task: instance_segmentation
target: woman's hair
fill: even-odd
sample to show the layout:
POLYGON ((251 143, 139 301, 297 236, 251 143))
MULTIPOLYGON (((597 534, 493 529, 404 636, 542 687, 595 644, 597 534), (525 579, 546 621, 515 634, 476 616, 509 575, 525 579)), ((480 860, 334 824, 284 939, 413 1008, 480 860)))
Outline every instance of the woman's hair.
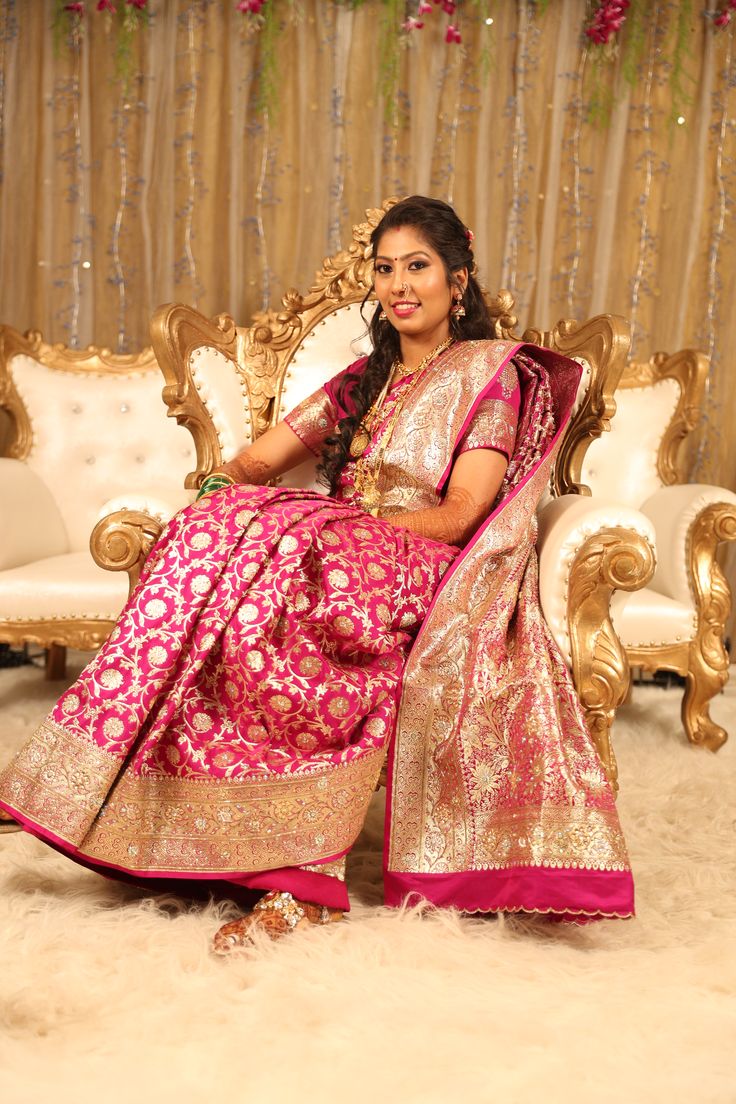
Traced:
MULTIPOLYGON (((462 298, 466 316, 459 318, 450 315, 451 331, 457 341, 486 339, 494 337, 492 320, 475 275, 475 264, 471 246, 472 235, 451 207, 443 201, 423 196, 411 196, 399 202, 388 210, 371 234, 372 257, 375 262, 379 242, 387 231, 408 227, 414 229, 441 258, 447 275, 448 287, 463 290, 455 273, 466 267, 470 278, 462 298)), ((326 439, 318 471, 322 482, 334 493, 341 470, 349 458, 349 446, 354 434, 387 380, 395 361, 400 359, 400 335, 387 320, 380 321, 381 307, 378 303, 368 326, 373 345, 367 364, 360 373, 346 373, 337 388, 336 398, 340 408, 350 412, 338 421, 335 432, 326 439)), ((363 301, 361 312, 365 308, 371 293, 363 301)))

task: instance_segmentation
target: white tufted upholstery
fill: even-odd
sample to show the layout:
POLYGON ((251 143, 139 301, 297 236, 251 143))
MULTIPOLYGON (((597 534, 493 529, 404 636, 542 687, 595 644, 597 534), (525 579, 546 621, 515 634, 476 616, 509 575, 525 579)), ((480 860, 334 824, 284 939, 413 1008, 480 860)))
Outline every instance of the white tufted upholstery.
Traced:
POLYGON ((190 434, 167 417, 161 400, 162 378, 156 369, 109 372, 52 368, 26 353, 14 355, 6 368, 29 417, 32 436, 30 451, 24 460, 0 459, 0 526, 4 535, 0 550, 0 630, 33 622, 113 621, 127 598, 128 575, 104 571, 95 564, 89 550, 90 533, 98 520, 117 508, 144 509, 165 521, 193 497, 183 490, 184 478, 196 459, 190 434))
POLYGON ((208 411, 214 427, 224 460, 229 460, 245 447, 252 442, 252 418, 245 385, 241 380, 232 361, 218 350, 207 345, 194 349, 189 358, 190 372, 199 396, 208 411))
POLYGON ((182 502, 183 478, 195 459, 190 435, 165 415, 161 399, 162 379, 157 372, 146 371, 126 375, 54 370, 28 356, 16 356, 11 360, 10 373, 31 420, 33 444, 25 463, 46 485, 65 524, 69 551, 85 550, 103 502, 128 491, 149 492, 158 497, 182 502))
POLYGON ((365 322, 360 312, 361 303, 356 302, 337 308, 305 335, 288 364, 280 397, 278 416, 279 421, 298 404, 353 361, 370 353, 372 346, 365 322))
POLYGON ((661 488, 642 504, 641 509, 654 525, 657 537, 658 562, 652 585, 658 592, 694 609, 693 596, 690 589, 685 556, 689 533, 693 524, 704 509, 711 504, 724 502, 736 505, 736 495, 725 489, 702 484, 683 484, 661 488))
POLYGON ((675 412, 680 392, 678 384, 672 379, 663 379, 648 387, 618 390, 615 397, 617 409, 610 431, 591 443, 587 452, 582 471, 582 480, 596 494, 638 507, 662 485, 657 468, 657 459, 660 443, 675 412))

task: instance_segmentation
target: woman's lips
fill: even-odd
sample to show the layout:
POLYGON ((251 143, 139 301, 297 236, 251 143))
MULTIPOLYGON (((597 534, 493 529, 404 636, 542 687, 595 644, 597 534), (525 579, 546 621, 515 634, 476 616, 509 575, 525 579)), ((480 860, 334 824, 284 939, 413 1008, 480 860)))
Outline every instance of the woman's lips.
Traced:
POLYGON ((419 304, 410 302, 400 302, 393 304, 392 308, 391 308, 395 315, 401 318, 408 318, 419 308, 419 304))

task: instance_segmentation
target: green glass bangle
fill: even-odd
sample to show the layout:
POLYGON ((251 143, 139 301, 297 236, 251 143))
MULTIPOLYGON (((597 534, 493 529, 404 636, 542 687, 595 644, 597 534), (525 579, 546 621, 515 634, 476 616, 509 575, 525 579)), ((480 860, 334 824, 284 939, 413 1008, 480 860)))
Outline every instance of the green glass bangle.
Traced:
POLYGON ((235 483, 234 479, 225 473, 215 472, 206 477, 203 481, 197 495, 197 500, 206 495, 215 491, 231 486, 235 483))

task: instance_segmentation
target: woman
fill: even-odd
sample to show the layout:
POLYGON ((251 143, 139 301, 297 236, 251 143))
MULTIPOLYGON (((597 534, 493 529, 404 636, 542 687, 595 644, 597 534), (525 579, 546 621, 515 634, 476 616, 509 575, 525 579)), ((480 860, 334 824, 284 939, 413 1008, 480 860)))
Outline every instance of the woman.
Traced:
POLYGON ((377 307, 369 326, 375 351, 348 368, 203 484, 200 500, 173 519, 147 561, 143 575, 109 640, 0 779, 0 801, 25 827, 85 864, 120 877, 220 881, 266 891, 250 914, 226 925, 215 935, 215 950, 224 954, 248 941, 255 926, 278 936, 300 925, 336 921, 349 906, 342 872, 389 750, 384 889, 391 905, 413 896, 468 911, 531 911, 579 919, 633 914, 632 880, 610 789, 591 742, 567 671, 541 615, 536 589, 535 511, 574 400, 581 369, 570 360, 536 347, 492 340, 491 322, 474 274, 472 235, 448 205, 413 196, 391 207, 372 235, 377 307), (315 452, 331 496, 265 486, 315 452))

